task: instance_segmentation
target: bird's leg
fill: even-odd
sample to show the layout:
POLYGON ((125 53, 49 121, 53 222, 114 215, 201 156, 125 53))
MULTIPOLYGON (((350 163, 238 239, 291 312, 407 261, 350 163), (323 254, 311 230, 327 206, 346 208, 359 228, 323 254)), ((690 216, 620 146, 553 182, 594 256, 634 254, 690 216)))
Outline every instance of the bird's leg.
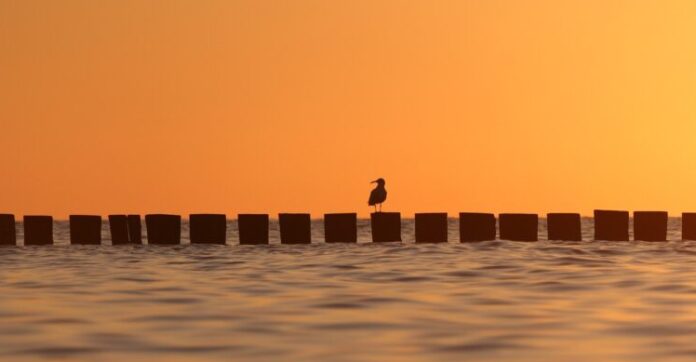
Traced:
POLYGON ((375 203, 374 208, 375 208, 374 211, 377 212, 377 206, 375 203))

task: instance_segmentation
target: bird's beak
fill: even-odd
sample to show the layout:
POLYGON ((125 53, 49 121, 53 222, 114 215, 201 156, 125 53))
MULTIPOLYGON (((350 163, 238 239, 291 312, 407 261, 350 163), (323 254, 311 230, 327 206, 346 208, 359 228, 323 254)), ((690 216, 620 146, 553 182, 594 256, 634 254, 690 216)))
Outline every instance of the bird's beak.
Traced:
POLYGON ((369 183, 377 183, 377 180, 374 180, 369 183))

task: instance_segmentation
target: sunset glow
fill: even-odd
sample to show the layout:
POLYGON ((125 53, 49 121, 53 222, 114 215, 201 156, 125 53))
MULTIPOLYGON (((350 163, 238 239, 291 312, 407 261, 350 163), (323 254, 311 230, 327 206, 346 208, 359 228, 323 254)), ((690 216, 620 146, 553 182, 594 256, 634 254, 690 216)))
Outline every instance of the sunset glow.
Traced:
POLYGON ((367 197, 374 179, 385 177, 389 198, 383 209, 408 214, 419 211, 580 212, 588 216, 594 208, 651 209, 678 212, 696 210, 696 41, 696 1, 586 1, 204 1, 22 1, 0 0, 0 162, 4 171, 0 181, 0 211, 20 214, 131 213, 256 212, 310 212, 316 217, 325 212, 355 211, 368 215, 367 197))

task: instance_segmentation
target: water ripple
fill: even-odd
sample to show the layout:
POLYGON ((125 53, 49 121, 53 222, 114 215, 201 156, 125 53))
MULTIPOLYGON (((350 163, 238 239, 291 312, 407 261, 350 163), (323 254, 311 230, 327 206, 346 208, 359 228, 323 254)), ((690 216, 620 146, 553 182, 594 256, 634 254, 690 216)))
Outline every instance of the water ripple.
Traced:
MULTIPOLYGON (((359 244, 277 245, 277 225, 272 224, 273 245, 251 246, 232 245, 128 246, 68 246, 63 238, 53 247, 0 247, 0 356, 5 360, 49 361, 140 360, 157 361, 200 360, 212 361, 245 360, 361 361, 366 360, 493 360, 500 361, 579 360, 616 361, 690 360, 696 353, 691 341, 696 333, 696 293, 695 242, 575 242, 541 241, 534 243, 499 241, 416 245, 407 237, 413 233, 412 220, 404 222, 406 243, 369 244, 369 225, 361 221, 359 244)), ((320 224, 315 224, 314 238, 321 241, 320 224)), ((458 231, 454 222, 449 234, 455 241, 458 231)), ((678 229, 671 228, 670 236, 678 235, 678 229)))

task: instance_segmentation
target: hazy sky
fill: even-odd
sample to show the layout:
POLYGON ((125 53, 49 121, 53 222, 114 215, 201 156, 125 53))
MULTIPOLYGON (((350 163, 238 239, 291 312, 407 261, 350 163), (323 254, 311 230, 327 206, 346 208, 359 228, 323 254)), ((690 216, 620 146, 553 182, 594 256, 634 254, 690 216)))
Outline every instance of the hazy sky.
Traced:
POLYGON ((356 211, 364 215, 371 180, 384 176, 389 195, 384 211, 468 211, 523 212, 575 211, 589 214, 593 208, 664 209, 673 213, 696 210, 696 0, 598 0, 318 1, 90 0, 0 1, 0 211, 21 214, 49 213, 59 217, 72 213, 173 212, 311 212, 356 211))

